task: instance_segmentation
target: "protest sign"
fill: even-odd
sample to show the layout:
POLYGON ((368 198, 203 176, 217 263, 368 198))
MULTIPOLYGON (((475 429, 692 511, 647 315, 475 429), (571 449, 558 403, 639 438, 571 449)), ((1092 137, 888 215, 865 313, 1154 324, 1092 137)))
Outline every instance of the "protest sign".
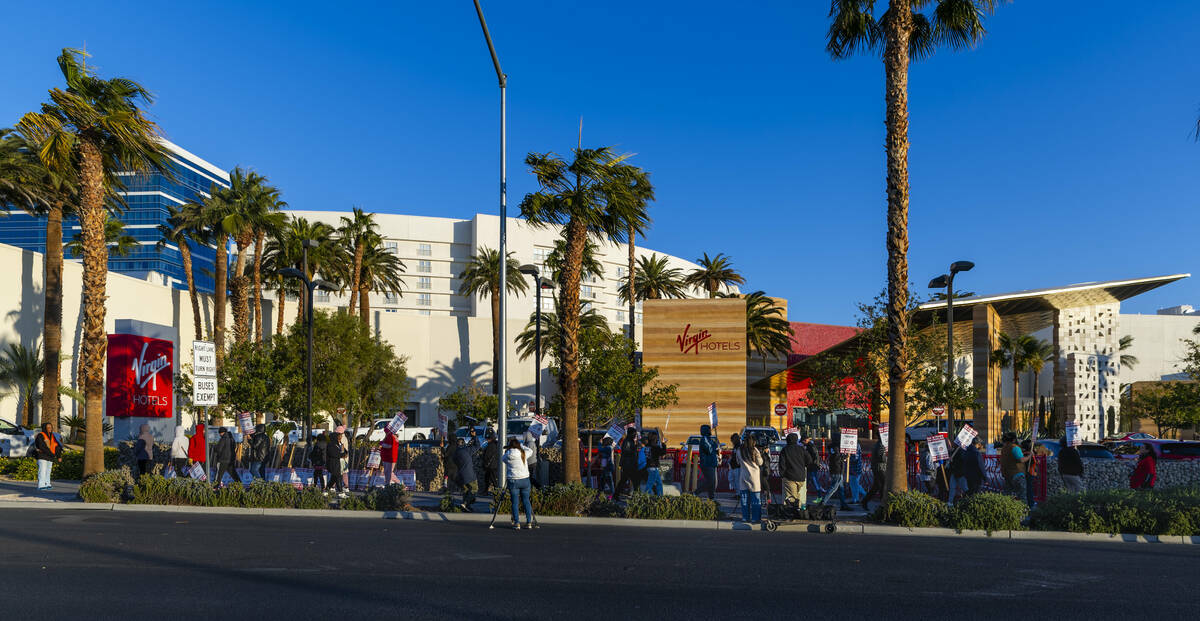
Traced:
POLYGON ((885 422, 883 423, 879 423, 877 428, 880 438, 880 440, 883 446, 888 446, 890 425, 890 424, 885 422))
POLYGON ((252 419, 252 415, 246 411, 238 415, 239 428, 241 429, 242 433, 248 434, 253 433, 255 426, 252 419))
POLYGON ((406 415, 402 412, 398 412, 388 424, 386 428, 394 435, 399 433, 403 429, 407 419, 406 415))
POLYGON ((927 441, 928 449, 934 460, 939 461, 945 461, 949 459, 949 454, 945 436, 940 434, 935 434, 928 437, 927 441))
POLYGON ((207 481, 207 476, 202 465, 199 463, 194 463, 189 471, 189 475, 194 479, 202 481, 207 481))
POLYGON ((1067 421, 1065 424, 1065 435, 1068 446, 1078 446, 1081 442, 1078 431, 1078 423, 1074 421, 1067 421))
POLYGON ((970 446, 974 439, 978 434, 976 430, 973 429, 971 425, 967 424, 966 423, 960 431, 955 440, 956 444, 963 448, 970 446))
POLYGON ((843 454, 851 454, 857 452, 858 442, 857 429, 853 428, 840 428, 840 439, 839 452, 843 454))
POLYGON ((394 472, 394 476, 398 479, 400 483, 410 490, 416 489, 416 470, 399 470, 394 472))
POLYGON ((620 423, 614 422, 610 425, 605 437, 612 437, 614 444, 619 444, 624 434, 624 430, 620 423))
POLYGON ((248 469, 244 468, 237 468, 236 471, 242 484, 244 485, 248 485, 253 481, 253 476, 248 469))
POLYGON ((448 432, 447 426, 448 424, 448 419, 446 415, 439 412, 437 416, 438 427, 441 431, 444 434, 448 432))
POLYGON ((370 451, 367 462, 367 468, 369 469, 378 468, 381 463, 381 454, 379 448, 375 448, 370 451))
POLYGON ((708 405, 707 410, 709 421, 710 426, 715 430, 718 426, 718 422, 717 405, 714 401, 708 405))

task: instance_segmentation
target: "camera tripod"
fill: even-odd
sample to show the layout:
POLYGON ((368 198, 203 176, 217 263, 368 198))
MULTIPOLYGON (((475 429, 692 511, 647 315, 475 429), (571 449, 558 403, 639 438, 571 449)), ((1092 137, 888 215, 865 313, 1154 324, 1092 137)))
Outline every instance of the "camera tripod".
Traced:
MULTIPOLYGON (((494 524, 497 518, 498 512, 505 499, 509 497, 510 495, 507 487, 501 488, 498 496, 493 496, 493 511, 491 519, 488 526, 488 529, 494 529, 494 524)), ((530 523, 536 527, 538 523, 535 512, 534 514, 531 507, 530 516, 532 520, 530 523)))

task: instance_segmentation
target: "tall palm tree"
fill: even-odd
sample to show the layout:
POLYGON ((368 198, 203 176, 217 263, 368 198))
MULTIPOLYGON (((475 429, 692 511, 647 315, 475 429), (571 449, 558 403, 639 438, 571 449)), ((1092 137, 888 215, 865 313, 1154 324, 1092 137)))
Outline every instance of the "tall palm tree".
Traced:
POLYGON ((1040 374, 1046 363, 1054 359, 1056 352, 1052 344, 1044 340, 1031 337, 1023 343, 1023 355, 1027 368, 1032 372, 1033 382, 1034 410, 1037 414, 1040 428, 1046 430, 1046 422, 1042 413, 1039 408, 1040 396, 1040 374))
MULTIPOLYGON (((908 373, 907 346, 908 266, 907 262, 909 185, 908 172, 908 76, 910 60, 919 60, 930 55, 939 44, 957 49, 973 47, 984 35, 983 18, 993 10, 995 0, 888 0, 888 8, 877 20, 874 14, 876 0, 831 0, 831 23, 827 33, 826 49, 833 59, 846 59, 861 51, 881 52, 885 70, 887 180, 888 328, 889 423, 894 430, 905 427, 905 391, 908 373), (912 10, 933 4, 930 16, 912 10)), ((903 436, 895 432, 891 437, 888 458, 888 490, 898 492, 908 488, 903 436)))
POLYGON ((722 289, 731 290, 734 285, 745 285, 745 278, 731 266, 731 257, 720 253, 710 258, 706 252, 702 257, 696 261, 699 266, 685 277, 684 284, 707 291, 710 298, 715 298, 722 289))
MULTIPOLYGON (((556 314, 542 312, 541 317, 541 350, 546 353, 560 350, 562 330, 556 314)), ((535 355, 536 351, 537 320, 536 313, 530 315, 529 321, 524 329, 517 335, 516 344, 516 352, 521 360, 526 360, 535 355)), ((608 323, 594 308, 580 313, 580 328, 581 332, 595 329, 609 332, 608 323)))
POLYGON ((374 219, 375 215, 366 212, 358 207, 352 207, 352 217, 342 217, 338 231, 339 238, 353 258, 350 274, 350 287, 349 314, 354 315, 356 311, 359 291, 361 286, 364 245, 368 236, 377 235, 378 226, 374 219))
POLYGON ((62 227, 64 215, 71 212, 77 201, 77 183, 74 169, 55 169, 45 166, 38 156, 40 145, 30 141, 37 138, 0 129, 0 203, 23 207, 32 215, 46 217, 45 265, 43 335, 43 357, 46 368, 42 391, 42 414, 47 420, 58 421, 60 402, 63 289, 63 264, 64 260, 62 227))
MULTIPOLYGON (((593 281, 603 276, 603 265, 597 257, 599 249, 596 243, 589 239, 585 244, 581 259, 581 281, 593 281)), ((551 280, 557 281, 564 265, 567 252, 566 241, 560 238, 555 240, 555 247, 546 257, 544 263, 545 268, 549 271, 551 280)))
MULTIPOLYGON (((363 258, 360 266, 361 272, 358 295, 360 316, 365 326, 370 327, 370 293, 375 292, 389 294, 402 295, 402 290, 405 283, 401 277, 407 266, 384 246, 382 237, 376 233, 363 238, 363 258)), ((339 265, 346 269, 352 267, 347 260, 349 256, 340 245, 335 243, 336 249, 341 251, 339 265)), ((344 271, 337 272, 338 277, 344 280, 346 275, 344 271)))
POLYGON ((261 342, 263 337, 262 303, 263 295, 263 264, 266 237, 275 235, 287 222, 287 216, 281 210, 288 204, 280 199, 278 190, 272 187, 260 196, 264 211, 256 218, 253 226, 254 232, 253 297, 254 337, 255 342, 261 342))
POLYGON ((194 232, 186 226, 182 214, 178 207, 168 207, 168 215, 166 223, 158 225, 159 237, 156 247, 159 253, 170 244, 176 246, 179 250, 193 316, 195 340, 203 340, 202 321, 198 293, 196 289, 192 259, 191 244, 195 242, 194 232))
POLYGON ((756 351, 761 355, 764 373, 766 369, 766 360, 768 356, 774 357, 787 356, 791 351, 792 332, 783 307, 762 291, 755 291, 745 296, 746 304, 746 332, 748 349, 747 356, 756 351))
POLYGON ((27 113, 18 124, 20 131, 41 147, 38 156, 46 167, 64 175, 74 172, 79 183, 79 203, 77 211, 84 234, 84 326, 81 353, 87 426, 85 441, 84 476, 103 471, 102 432, 105 357, 106 352, 105 299, 108 254, 104 238, 104 223, 107 218, 105 202, 107 192, 118 169, 135 172, 155 170, 169 176, 167 156, 160 143, 158 126, 143 114, 140 105, 153 102, 150 93, 138 83, 125 78, 100 79, 84 63, 86 53, 65 48, 57 60, 68 88, 52 88, 40 112, 27 113))
MULTIPOLYGON (((107 219, 104 223, 104 239, 110 256, 127 257, 134 249, 139 247, 140 243, 133 237, 125 232, 125 224, 119 220, 113 219, 107 219)), ((84 252, 84 241, 83 230, 72 236, 72 240, 65 245, 66 250, 75 256, 82 256, 84 252)))
POLYGON ((36 400, 38 392, 38 385, 45 373, 46 368, 37 346, 28 348, 18 343, 10 343, 0 354, 0 385, 16 387, 23 398, 20 416, 21 425, 31 428, 36 427, 36 400))
POLYGON ((686 298, 686 292, 681 269, 670 267, 666 256, 651 255, 639 257, 637 274, 633 282, 633 296, 629 296, 629 281, 622 283, 618 290, 619 300, 626 302, 653 299, 686 298))
POLYGON ((302 261, 299 244, 290 243, 291 239, 289 232, 293 229, 290 218, 280 229, 271 234, 264 245, 262 269, 267 288, 276 291, 276 324, 274 335, 282 334, 287 296, 301 297, 299 284, 281 275, 280 271, 284 269, 298 267, 302 261))
POLYGON ((209 193, 198 202, 187 203, 179 208, 179 216, 183 227, 190 230, 197 239, 215 248, 214 267, 213 327, 212 333, 218 365, 223 363, 226 326, 226 310, 228 291, 228 246, 229 232, 225 227, 224 222, 231 209, 225 194, 220 186, 212 184, 209 193))
POLYGON ((991 353, 990 360, 993 366, 1002 367, 1008 366, 1012 368, 1013 388, 1013 424, 1017 425, 1020 414, 1019 397, 1019 377, 1021 372, 1028 370, 1031 362, 1031 353, 1037 349, 1036 340, 1027 334, 1015 338, 1003 332, 998 335, 999 347, 991 353))
MULTIPOLYGON (((501 348, 504 344, 500 342, 500 303, 499 296, 500 274, 500 251, 481 245, 472 259, 458 276, 460 280, 459 295, 470 297, 478 296, 491 300, 491 310, 493 346, 492 371, 493 375, 492 390, 493 394, 498 394, 502 379, 498 375, 500 367, 499 363, 501 348)), ((507 291, 520 295, 528 292, 528 284, 524 276, 519 270, 520 264, 509 251, 506 263, 506 274, 505 279, 507 291)))
POLYGON ((257 237, 256 231, 278 228, 283 221, 279 209, 287 204, 282 201, 278 190, 268 184, 265 177, 253 171, 244 171, 237 166, 230 175, 230 187, 220 190, 226 208, 219 226, 234 239, 236 246, 236 255, 231 283, 235 342, 245 342, 251 335, 250 316, 250 298, 252 279, 246 269, 246 255, 257 237))
MULTIPOLYGON (((566 250, 559 276, 558 316, 563 328, 560 355, 562 370, 558 378, 564 406, 564 446, 573 447, 578 445, 580 290, 584 249, 590 237, 619 242, 625 241, 630 227, 642 233, 648 222, 645 203, 653 197, 653 189, 645 172, 626 162, 627 157, 616 155, 608 146, 595 149, 575 148, 573 161, 569 164, 553 153, 529 153, 525 160, 539 183, 539 191, 526 195, 520 205, 522 214, 533 227, 563 227, 566 250)), ((568 482, 581 480, 578 451, 568 450, 564 462, 565 475, 568 482)))

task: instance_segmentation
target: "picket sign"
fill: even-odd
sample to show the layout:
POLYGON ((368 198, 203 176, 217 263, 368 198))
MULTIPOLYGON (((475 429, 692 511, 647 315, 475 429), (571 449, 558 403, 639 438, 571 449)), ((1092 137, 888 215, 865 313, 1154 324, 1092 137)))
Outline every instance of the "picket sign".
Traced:
POLYGON ((438 427, 443 434, 448 433, 448 419, 446 415, 438 412, 437 419, 438 423, 438 427))
POLYGON ((398 470, 393 473, 394 478, 398 478, 400 483, 406 486, 407 489, 412 490, 416 490, 416 470, 398 470))
POLYGON ((978 433, 969 424, 965 424, 955 439, 956 444, 962 448, 966 448, 971 445, 978 433))
POLYGON ((222 485, 228 485, 235 482, 229 472, 223 472, 220 483, 222 485))
POLYGON ((367 462, 367 468, 370 469, 379 468, 381 461, 381 454, 379 448, 373 448, 369 454, 367 462))
POLYGON ((250 434, 254 432, 255 426, 252 419, 252 415, 246 411, 238 415, 239 426, 243 434, 250 434))
POLYGON ((949 459, 948 449, 945 436, 938 434, 930 435, 927 441, 929 451, 935 461, 945 461, 949 459))
POLYGON ((890 424, 885 422, 883 423, 879 423, 877 428, 880 438, 881 443, 884 447, 888 446, 890 424))
POLYGON ((399 433, 404 427, 407 417, 403 412, 398 412, 388 424, 386 429, 394 435, 399 433))
POLYGON ((1078 423, 1074 421, 1067 421, 1065 425, 1065 435, 1068 445, 1073 447, 1081 444, 1081 442, 1078 431, 1078 423))
POLYGON ((614 444, 619 444, 624 434, 624 430, 619 423, 613 422, 610 426, 605 436, 613 438, 614 444))
POLYGON ((711 402, 707 407, 707 413, 709 421, 711 428, 716 429, 718 426, 718 419, 717 406, 716 402, 711 402))
POLYGON ((189 475, 194 479, 202 481, 207 481, 208 477, 204 471, 204 469, 200 463, 194 463, 190 470, 189 475))
POLYGON ((857 452, 858 442, 857 429, 851 428, 840 428, 840 439, 839 452, 843 454, 851 454, 857 452))
POLYGON ((789 435, 793 433, 799 435, 799 430, 795 427, 790 427, 784 430, 784 436, 785 438, 789 435))
POLYGON ((169 464, 164 467, 164 478, 169 480, 177 477, 177 475, 175 467, 169 464))

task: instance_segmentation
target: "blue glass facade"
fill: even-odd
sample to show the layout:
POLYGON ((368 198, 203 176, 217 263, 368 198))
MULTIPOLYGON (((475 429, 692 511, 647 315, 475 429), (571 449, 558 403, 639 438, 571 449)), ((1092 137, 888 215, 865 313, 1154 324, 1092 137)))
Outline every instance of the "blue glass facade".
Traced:
MULTIPOLYGON (((172 244, 158 247, 162 237, 157 227, 167 223, 168 207, 200 200, 214 183, 228 186, 228 177, 210 172, 211 165, 195 161, 194 156, 172 149, 172 180, 160 174, 129 174, 124 177, 126 188, 124 193, 127 209, 116 217, 125 224, 125 232, 141 244, 125 257, 109 256, 109 270, 143 279, 153 272, 168 278, 175 288, 186 289, 186 278, 179 249, 172 244)), ((0 242, 38 252, 45 252, 45 218, 31 216, 19 210, 12 210, 7 217, 0 217, 0 242)), ((212 247, 192 244, 193 273, 198 291, 212 294, 215 251, 212 247)), ((69 243, 80 230, 77 218, 65 218, 63 225, 64 244, 69 243)), ((69 260, 79 259, 65 249, 65 258, 69 260)))

